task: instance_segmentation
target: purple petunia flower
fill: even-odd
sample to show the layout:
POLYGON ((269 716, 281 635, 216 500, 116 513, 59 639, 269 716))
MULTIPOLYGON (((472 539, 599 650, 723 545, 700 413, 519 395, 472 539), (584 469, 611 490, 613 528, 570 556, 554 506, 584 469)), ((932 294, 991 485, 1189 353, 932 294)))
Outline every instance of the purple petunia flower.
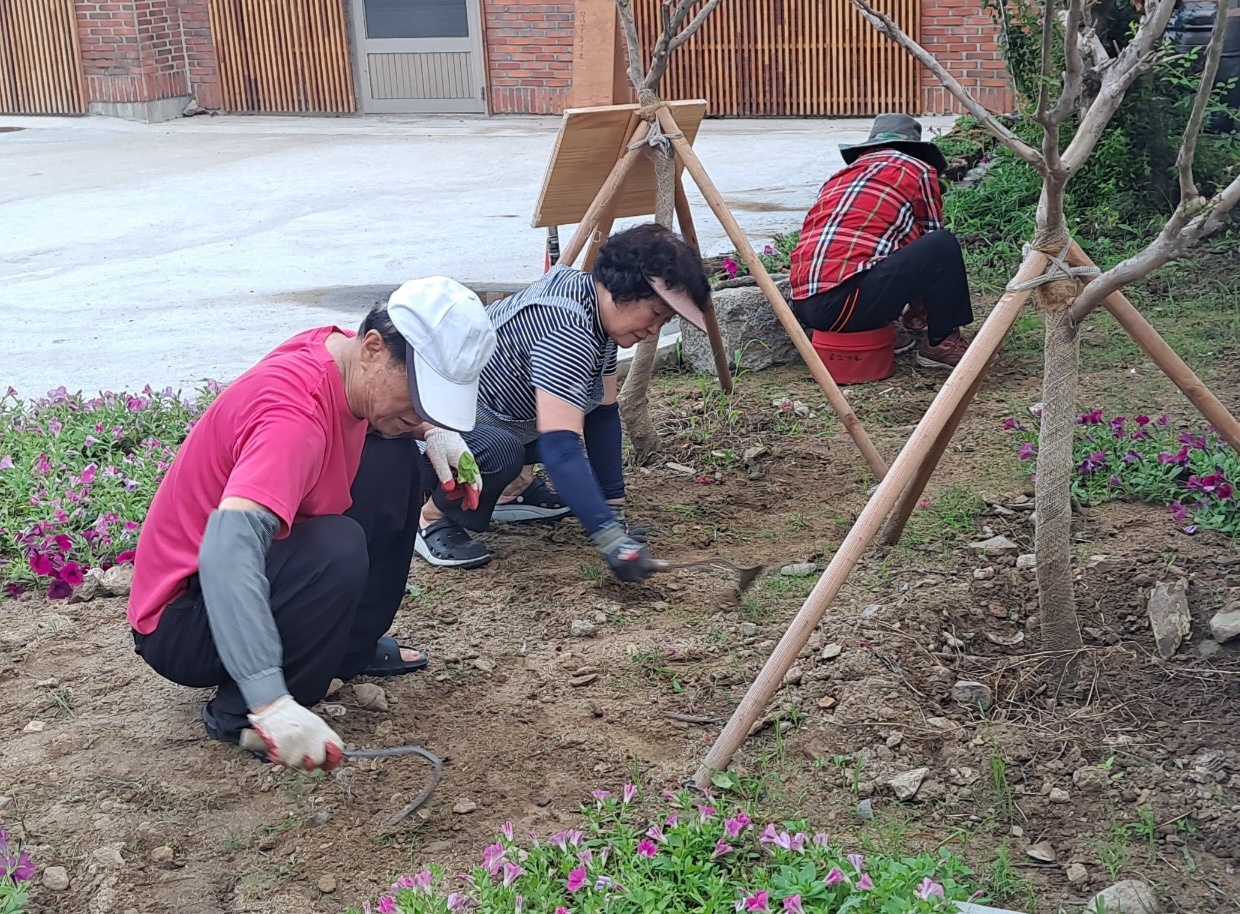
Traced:
POLYGON ((55 579, 49 587, 47 594, 49 598, 54 600, 65 599, 72 595, 73 587, 68 583, 60 579, 55 579))
POLYGON ((1036 454, 1036 447, 1031 442, 1022 443, 1018 451, 1018 456, 1021 461, 1027 461, 1033 458, 1036 454))
POLYGON ((1081 474, 1092 474, 1102 467, 1106 461, 1106 454, 1102 452, 1095 452, 1097 453, 1088 454, 1081 464, 1078 469, 1081 474))

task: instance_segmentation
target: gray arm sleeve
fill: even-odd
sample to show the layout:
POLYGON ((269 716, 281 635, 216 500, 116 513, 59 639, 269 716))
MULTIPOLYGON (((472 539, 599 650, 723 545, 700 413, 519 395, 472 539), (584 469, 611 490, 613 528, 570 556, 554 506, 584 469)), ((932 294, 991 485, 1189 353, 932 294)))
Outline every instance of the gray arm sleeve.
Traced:
POLYGON ((223 665, 240 690, 250 709, 272 702, 288 693, 282 669, 282 643, 270 608, 269 585, 265 570, 266 553, 278 529, 279 520, 272 513, 216 509, 209 517, 199 554, 199 575, 210 629, 223 665))

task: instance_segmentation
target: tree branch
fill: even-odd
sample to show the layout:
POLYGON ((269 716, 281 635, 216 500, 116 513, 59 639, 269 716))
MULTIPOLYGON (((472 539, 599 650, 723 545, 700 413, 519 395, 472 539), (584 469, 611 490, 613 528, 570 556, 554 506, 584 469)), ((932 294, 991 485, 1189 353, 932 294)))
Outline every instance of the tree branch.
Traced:
POLYGON ((1225 188, 1203 203, 1198 199, 1182 202, 1157 238, 1139 253, 1125 260, 1103 273, 1084 288, 1072 306, 1071 319, 1078 324, 1113 292, 1136 280, 1141 279, 1168 262, 1181 257, 1192 244, 1222 227, 1228 214, 1240 203, 1240 174, 1225 188))
POLYGON ((1077 130, 1062 157, 1069 174, 1073 174, 1080 169, 1093 151, 1103 132, 1121 103, 1127 90, 1135 79, 1150 69, 1155 61, 1154 47, 1164 34, 1176 0, 1148 0, 1140 25, 1133 39, 1119 54, 1105 71, 1100 91, 1084 114, 1077 130))
POLYGON ((850 0, 871 26, 902 47, 936 76, 948 91, 993 135, 1019 158, 1043 172, 1044 162, 1041 154, 1005 127, 989 112, 931 55, 920 44, 910 37, 888 16, 875 10, 866 0, 850 0))
POLYGON ((1176 161, 1180 190, 1180 207, 1200 196, 1193 174, 1194 159, 1207 105, 1212 97, 1220 63, 1228 21, 1227 11, 1220 0, 1216 7, 1216 18, 1208 45, 1200 83, 1184 133, 1176 161))
POLYGON ((720 0, 709 0, 706 4, 680 33, 671 41, 669 49, 674 51, 697 32, 710 12, 719 4, 720 0))
POLYGON ((1056 17, 1051 13, 1055 0, 1045 0, 1042 11, 1041 58, 1038 97, 1038 101, 1034 116, 1035 121, 1045 126, 1049 111, 1050 87, 1054 45, 1053 39, 1056 17))
POLYGON ((1069 0, 1069 4, 1064 28, 1065 72, 1062 90, 1054 108, 1049 113, 1049 117, 1055 124, 1062 124, 1074 111, 1082 90, 1083 81, 1082 42, 1081 28, 1084 16, 1084 0, 1069 0))
POLYGON ((641 63, 641 48, 634 15, 631 5, 631 0, 615 0, 626 44, 628 62, 627 73, 631 83, 635 91, 640 91, 643 85, 645 77, 641 63))

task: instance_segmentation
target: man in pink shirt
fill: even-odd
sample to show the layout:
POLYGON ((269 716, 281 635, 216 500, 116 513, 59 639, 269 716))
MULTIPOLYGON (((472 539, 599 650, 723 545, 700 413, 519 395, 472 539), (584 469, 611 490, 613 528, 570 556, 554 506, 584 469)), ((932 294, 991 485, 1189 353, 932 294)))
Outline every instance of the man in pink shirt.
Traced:
POLYGON ((248 726, 265 739, 270 759, 301 769, 334 768, 344 748, 339 736, 309 708, 322 699, 333 677, 396 675, 425 667, 426 658, 385 636, 404 595, 424 489, 441 485, 447 495, 476 505, 482 481, 459 484, 453 474, 467 450, 459 433, 474 428, 479 375, 497 343, 483 305, 472 292, 448 278, 410 281, 367 315, 356 334, 332 326, 313 329, 289 339, 225 389, 190 433, 155 496, 138 542, 128 615, 138 653, 159 675, 185 686, 218 688, 202 715, 209 735, 235 744, 248 726))

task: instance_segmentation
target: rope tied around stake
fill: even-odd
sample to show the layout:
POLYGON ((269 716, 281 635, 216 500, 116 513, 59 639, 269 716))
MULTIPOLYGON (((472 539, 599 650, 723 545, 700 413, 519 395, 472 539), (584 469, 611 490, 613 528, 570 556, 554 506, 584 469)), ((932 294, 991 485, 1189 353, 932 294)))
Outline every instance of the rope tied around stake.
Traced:
MULTIPOLYGON (((1083 283, 1088 279, 1100 275, 1101 271, 1096 265, 1072 266, 1067 263, 1066 258, 1071 246, 1071 241, 1068 241, 1058 256, 1046 251, 1041 252, 1047 257, 1049 262, 1043 274, 1019 283, 1014 280, 1010 281, 1005 288, 1007 292, 1017 292, 1035 288, 1053 281, 1068 280, 1083 283)), ((1035 249, 1027 242, 1022 249, 1022 259, 1027 258, 1035 249)))
POLYGON ((652 89, 642 89, 639 94, 638 116, 649 123, 649 131, 645 139, 629 144, 630 150, 648 146, 653 162, 656 181, 655 212, 657 223, 668 228, 672 227, 674 215, 675 185, 675 173, 673 140, 683 138, 683 133, 668 134, 663 131, 656 112, 666 106, 652 89))
POLYGON ((628 148, 633 149, 648 145, 668 156, 672 155, 672 140, 683 136, 682 132, 674 135, 666 134, 663 130, 657 116, 658 110, 666 106, 651 89, 643 89, 639 94, 639 108, 636 115, 650 124, 650 129, 645 139, 630 144, 628 148))

